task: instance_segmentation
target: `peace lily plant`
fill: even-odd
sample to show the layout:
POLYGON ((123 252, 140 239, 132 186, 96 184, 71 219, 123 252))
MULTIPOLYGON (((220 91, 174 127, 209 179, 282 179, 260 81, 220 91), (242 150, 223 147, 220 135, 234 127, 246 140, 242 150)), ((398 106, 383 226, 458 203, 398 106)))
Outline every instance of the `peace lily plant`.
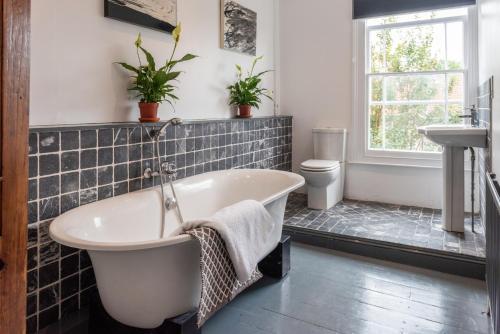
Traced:
POLYGON ((175 54, 181 35, 181 26, 180 24, 172 31, 172 37, 175 43, 170 57, 161 67, 157 68, 156 62, 152 54, 142 46, 142 41, 141 34, 139 34, 135 43, 139 65, 138 68, 123 62, 117 63, 132 73, 133 83, 129 90, 138 92, 137 97, 140 97, 139 107, 141 115, 140 122, 159 122, 158 111, 159 104, 165 102, 169 103, 172 107, 174 102, 179 99, 175 94, 177 87, 172 84, 177 80, 181 73, 180 71, 173 71, 177 64, 191 60, 198 56, 187 54, 179 59, 174 59, 175 54), (141 58, 141 53, 146 57, 146 63, 141 58))
POLYGON ((254 73, 257 62, 263 59, 263 56, 254 59, 251 69, 244 77, 242 68, 240 65, 236 65, 237 73, 237 82, 228 87, 230 94, 230 105, 238 106, 239 110, 239 114, 238 117, 243 118, 248 118, 252 117, 252 112, 251 114, 252 107, 259 108, 262 102, 261 98, 264 96, 272 100, 271 91, 261 87, 262 79, 263 75, 272 71, 268 70, 255 74, 254 73))

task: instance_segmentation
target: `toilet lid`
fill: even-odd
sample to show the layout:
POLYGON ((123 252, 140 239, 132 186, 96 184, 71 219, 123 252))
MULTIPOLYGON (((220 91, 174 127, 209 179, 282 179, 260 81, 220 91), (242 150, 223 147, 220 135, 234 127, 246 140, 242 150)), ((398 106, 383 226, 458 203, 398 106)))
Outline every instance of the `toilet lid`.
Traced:
POLYGON ((326 160, 310 160, 306 161, 301 164, 301 168, 303 169, 315 171, 326 171, 335 169, 339 167, 339 163, 338 161, 326 160))

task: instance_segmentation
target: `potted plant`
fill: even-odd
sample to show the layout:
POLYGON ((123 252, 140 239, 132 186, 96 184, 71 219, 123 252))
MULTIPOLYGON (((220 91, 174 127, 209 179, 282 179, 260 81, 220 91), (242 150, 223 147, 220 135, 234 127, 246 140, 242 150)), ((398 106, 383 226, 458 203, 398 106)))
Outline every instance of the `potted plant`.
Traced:
POLYGON ((272 100, 273 100, 270 95, 270 91, 261 87, 262 76, 270 71, 269 70, 254 74, 255 69, 257 62, 261 60, 264 57, 259 57, 253 60, 251 69, 244 78, 242 67, 240 65, 236 65, 237 73, 237 82, 234 84, 228 87, 230 94, 230 105, 238 106, 239 112, 237 117, 244 118, 248 118, 252 117, 252 107, 259 109, 261 102, 262 104, 261 97, 264 96, 272 100))
POLYGON ((129 90, 137 92, 140 99, 139 105, 140 113, 140 122, 158 122, 158 108, 160 103, 167 102, 173 107, 173 102, 179 99, 174 93, 176 88, 172 83, 180 76, 181 72, 173 70, 177 64, 191 60, 198 56, 187 54, 180 59, 174 60, 174 56, 180 39, 181 29, 180 23, 172 33, 175 44, 171 55, 164 65, 158 68, 156 66, 156 62, 151 53, 142 47, 142 39, 140 33, 135 43, 139 65, 135 67, 126 63, 118 62, 122 67, 133 73, 133 82, 132 86, 129 90), (146 57, 146 63, 142 64, 141 53, 146 57))

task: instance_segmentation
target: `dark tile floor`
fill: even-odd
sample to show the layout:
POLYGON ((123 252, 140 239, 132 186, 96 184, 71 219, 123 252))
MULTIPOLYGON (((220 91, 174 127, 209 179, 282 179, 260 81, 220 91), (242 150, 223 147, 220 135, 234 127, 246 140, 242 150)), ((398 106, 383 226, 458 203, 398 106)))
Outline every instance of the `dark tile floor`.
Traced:
POLYGON ((307 208, 307 198, 305 194, 292 193, 289 198, 285 215, 285 225, 319 231, 343 235, 370 239, 455 253, 485 258, 485 241, 484 230, 478 215, 475 219, 475 234, 471 230, 471 220, 470 215, 466 218, 465 225, 466 232, 462 234, 443 231, 441 227, 441 210, 378 203, 347 200, 328 210, 312 210, 307 208))

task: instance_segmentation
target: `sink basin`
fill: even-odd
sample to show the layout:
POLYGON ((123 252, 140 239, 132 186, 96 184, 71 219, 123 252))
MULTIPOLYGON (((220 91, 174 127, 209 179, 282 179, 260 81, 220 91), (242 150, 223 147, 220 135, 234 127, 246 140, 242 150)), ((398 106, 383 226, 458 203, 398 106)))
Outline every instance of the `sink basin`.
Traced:
POLYGON ((472 147, 483 148, 487 147, 487 128, 480 128, 472 127, 469 125, 429 125, 429 126, 418 127, 418 132, 424 135, 435 143, 445 146, 454 147, 472 147))
POLYGON ((464 177, 464 149, 468 147, 483 148, 487 148, 487 129, 474 127, 465 125, 431 125, 418 128, 418 133, 422 134, 432 141, 443 146, 443 169, 443 215, 442 220, 444 229, 448 231, 464 233, 464 202, 465 198, 464 177))

